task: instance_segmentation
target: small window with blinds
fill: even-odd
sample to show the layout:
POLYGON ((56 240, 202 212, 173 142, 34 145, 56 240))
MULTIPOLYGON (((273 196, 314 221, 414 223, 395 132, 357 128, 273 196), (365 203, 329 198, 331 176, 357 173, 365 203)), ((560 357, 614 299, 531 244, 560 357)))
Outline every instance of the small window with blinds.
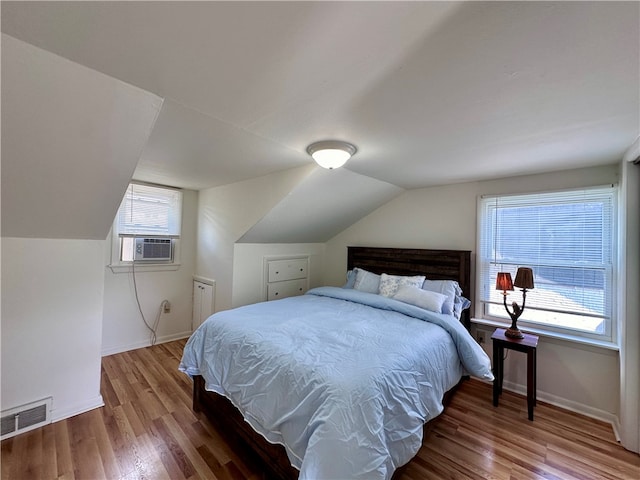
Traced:
POLYGON ((173 253, 176 240, 180 238, 182 203, 182 193, 179 189, 136 183, 131 183, 128 187, 116 217, 115 228, 119 239, 120 247, 119 259, 124 262, 139 261, 149 263, 164 263, 173 261, 173 253))
MULTIPOLYGON (((581 190, 502 196, 483 196, 479 202, 479 214, 477 270, 479 297, 484 318, 504 319, 507 324, 509 318, 504 308, 502 292, 495 289, 497 272, 510 272, 513 278, 519 266, 533 268, 535 288, 527 291, 526 308, 518 322, 519 327, 552 331, 606 341, 613 341, 612 322, 615 298, 613 287, 615 276, 615 245, 616 187, 598 187, 581 190)), ((522 293, 517 288, 507 296, 507 303, 514 301, 521 305, 522 293)))

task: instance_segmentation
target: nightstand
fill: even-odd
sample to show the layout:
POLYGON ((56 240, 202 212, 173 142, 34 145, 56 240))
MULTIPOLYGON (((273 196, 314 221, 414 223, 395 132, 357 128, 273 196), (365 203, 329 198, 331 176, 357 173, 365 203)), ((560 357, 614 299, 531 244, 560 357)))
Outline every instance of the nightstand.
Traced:
POLYGON ((536 390, 537 386, 536 381, 537 374, 536 369, 538 336, 530 334, 524 334, 524 338, 520 339, 512 338, 505 336, 505 329, 500 328, 495 330, 491 338, 493 342, 494 381, 493 388, 493 402, 494 406, 498 406, 499 397, 502 392, 504 361, 504 350, 509 349, 521 352, 526 353, 527 357, 527 398, 528 416, 529 420, 533 421, 533 409, 536 404, 536 390))

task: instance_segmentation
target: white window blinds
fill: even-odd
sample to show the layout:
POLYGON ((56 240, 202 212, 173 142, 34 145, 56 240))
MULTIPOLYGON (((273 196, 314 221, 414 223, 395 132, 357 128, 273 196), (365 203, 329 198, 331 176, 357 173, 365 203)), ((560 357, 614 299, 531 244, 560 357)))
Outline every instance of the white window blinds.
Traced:
MULTIPOLYGON (((534 274, 535 288, 527 293, 527 305, 521 321, 547 325, 555 329, 565 329, 600 336, 610 337, 613 306, 613 288, 615 213, 615 187, 606 187, 581 190, 507 196, 484 197, 480 200, 479 259, 480 298, 486 316, 507 317, 502 302, 502 293, 495 290, 496 274, 500 271, 510 272, 514 276, 518 266, 532 267, 534 274)), ((521 303, 523 297, 517 288, 506 300, 521 303)))
POLYGON ((148 185, 131 183, 128 187, 118 213, 117 222, 117 228, 119 236, 156 236, 179 237, 181 228, 182 191, 174 189, 148 185))

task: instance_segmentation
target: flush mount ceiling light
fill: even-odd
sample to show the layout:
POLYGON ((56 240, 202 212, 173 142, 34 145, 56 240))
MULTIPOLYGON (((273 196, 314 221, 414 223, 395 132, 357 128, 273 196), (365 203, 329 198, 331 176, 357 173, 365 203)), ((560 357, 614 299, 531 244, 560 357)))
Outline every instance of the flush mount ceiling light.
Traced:
POLYGON ((340 141, 319 141, 308 146, 307 151, 320 166, 327 169, 331 169, 338 168, 344 165, 347 161, 357 150, 355 146, 349 143, 340 141))

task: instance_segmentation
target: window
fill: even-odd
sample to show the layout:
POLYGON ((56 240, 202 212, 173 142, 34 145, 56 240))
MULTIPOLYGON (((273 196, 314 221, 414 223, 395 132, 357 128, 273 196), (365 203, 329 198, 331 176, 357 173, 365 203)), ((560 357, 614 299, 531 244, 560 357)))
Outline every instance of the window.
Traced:
POLYGON ((170 263, 175 261, 174 252, 180 235, 182 203, 182 191, 173 188, 134 183, 131 183, 128 187, 115 220, 113 237, 117 237, 118 258, 120 262, 130 262, 134 260, 149 263, 170 263))
MULTIPOLYGON (((478 282, 483 318, 509 319, 504 307, 502 292, 495 290, 497 271, 508 271, 514 276, 518 266, 532 267, 534 273, 535 289, 527 291, 526 308, 519 321, 519 326, 612 342, 614 304, 613 283, 615 276, 615 247, 616 189, 612 187, 599 187, 584 190, 505 196, 484 196, 479 201, 478 256, 478 282)), ((507 296, 507 302, 522 303, 522 293, 517 288, 507 296)))

